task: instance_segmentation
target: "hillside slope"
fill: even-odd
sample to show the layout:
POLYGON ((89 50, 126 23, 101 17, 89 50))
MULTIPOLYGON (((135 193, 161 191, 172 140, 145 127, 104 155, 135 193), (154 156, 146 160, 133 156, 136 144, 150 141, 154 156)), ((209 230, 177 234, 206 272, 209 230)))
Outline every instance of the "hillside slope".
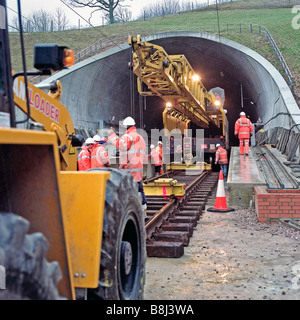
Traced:
MULTIPOLYGON (((259 35, 259 26, 265 26, 270 32, 288 65, 293 75, 295 84, 295 92, 300 96, 300 29, 293 28, 292 21, 300 23, 300 19, 292 11, 291 7, 296 4, 300 5, 300 1, 253 1, 247 0, 220 5, 217 13, 215 5, 202 10, 143 20, 132 21, 125 24, 120 23, 115 25, 79 30, 71 30, 58 32, 34 33, 25 34, 27 65, 29 69, 33 64, 33 47, 35 43, 57 43, 68 46, 77 52, 102 39, 107 42, 117 36, 119 42, 126 42, 128 34, 148 34, 161 31, 184 30, 205 31, 220 34, 221 36, 240 43, 258 52, 271 62, 282 73, 279 63, 272 48, 263 34, 259 35), (252 34, 250 31, 253 26, 252 34)), ((17 71, 22 69, 20 50, 19 37, 18 33, 11 33, 12 68, 17 71)), ((113 40, 113 45, 118 44, 113 40)))

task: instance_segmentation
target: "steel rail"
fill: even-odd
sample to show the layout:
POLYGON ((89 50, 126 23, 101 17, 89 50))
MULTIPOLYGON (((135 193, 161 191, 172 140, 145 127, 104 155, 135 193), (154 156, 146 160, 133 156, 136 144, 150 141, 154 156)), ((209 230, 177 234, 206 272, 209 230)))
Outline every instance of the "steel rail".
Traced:
POLYGON ((148 221, 145 225, 146 231, 146 237, 148 240, 157 229, 164 221, 168 217, 170 213, 176 210, 176 199, 172 199, 171 201, 162 208, 152 217, 148 221))
MULTIPOLYGON (((205 171, 202 173, 194 180, 187 186, 184 197, 180 199, 179 200, 174 198, 170 200, 170 202, 164 206, 148 220, 146 224, 145 223, 146 233, 147 238, 148 240, 151 236, 168 217, 171 213, 175 212, 180 206, 183 203, 188 199, 190 195, 204 179, 208 176, 208 173, 209 172, 205 171)), ((168 173, 173 177, 176 177, 176 172, 169 173, 171 172, 168 173)), ((153 181, 152 179, 149 179, 148 182, 153 181)), ((154 180, 158 178, 159 177, 155 177, 154 180)))
POLYGON ((259 151, 255 153, 260 156, 258 160, 262 168, 267 184, 268 189, 294 189, 298 188, 298 184, 291 176, 278 159, 274 155, 266 146, 256 146, 255 148, 259 151), (263 156, 264 161, 260 160, 263 156))

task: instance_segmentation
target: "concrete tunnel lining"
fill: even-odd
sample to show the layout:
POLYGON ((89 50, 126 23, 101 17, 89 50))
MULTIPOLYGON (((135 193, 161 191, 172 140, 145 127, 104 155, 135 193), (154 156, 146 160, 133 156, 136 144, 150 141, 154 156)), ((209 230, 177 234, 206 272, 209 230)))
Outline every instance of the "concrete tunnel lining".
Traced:
MULTIPOLYGON (((281 115, 269 123, 267 129, 278 126, 289 128, 294 124, 300 123, 300 116, 299 109, 287 84, 275 67, 262 56, 250 49, 240 44, 213 34, 189 31, 176 31, 155 34, 143 37, 142 41, 151 42, 163 46, 168 54, 184 54, 190 62, 196 72, 200 74, 204 85, 209 90, 214 87, 222 87, 225 91, 225 104, 224 108, 228 110, 228 115, 231 145, 238 144, 233 135, 234 122, 239 116, 240 111, 244 111, 249 115, 252 122, 256 122, 260 118, 264 123, 280 112, 289 113, 289 116, 281 115), (241 107, 241 83, 243 90, 243 100, 244 108, 241 107)), ((132 49, 125 43, 82 61, 67 69, 53 75, 43 82, 58 79, 62 82, 63 88, 62 103, 68 108, 76 128, 81 127, 95 131, 103 126, 103 121, 111 120, 113 116, 118 121, 131 114, 130 73, 128 66, 132 49)), ((146 104, 139 103, 141 100, 137 91, 135 79, 134 84, 134 116, 139 127, 143 124, 146 131, 154 128, 162 129, 162 112, 164 108, 164 101, 156 96, 147 98, 146 104)))

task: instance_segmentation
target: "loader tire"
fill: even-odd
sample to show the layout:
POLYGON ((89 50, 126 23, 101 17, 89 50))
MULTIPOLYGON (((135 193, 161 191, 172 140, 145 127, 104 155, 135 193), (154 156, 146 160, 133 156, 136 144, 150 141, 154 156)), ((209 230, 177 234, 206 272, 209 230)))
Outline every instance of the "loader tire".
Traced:
MULTIPOLYGON (((102 170, 110 172, 111 176, 106 185, 105 206, 101 255, 99 287, 95 290, 89 290, 88 298, 92 299, 96 296, 101 299, 110 300, 138 300, 143 299, 145 279, 146 245, 144 212, 143 212, 137 184, 133 179, 131 175, 120 170, 110 168, 102 170)), ((90 171, 101 170, 103 169, 93 169, 90 171)))
POLYGON ((57 285, 62 276, 60 268, 57 262, 46 262, 45 255, 49 245, 45 237, 40 233, 27 234, 29 223, 26 219, 11 213, 6 213, 0 212, 0 265, 5 266, 6 276, 6 290, 0 291, 0 300, 55 300, 62 299, 57 290, 57 285))

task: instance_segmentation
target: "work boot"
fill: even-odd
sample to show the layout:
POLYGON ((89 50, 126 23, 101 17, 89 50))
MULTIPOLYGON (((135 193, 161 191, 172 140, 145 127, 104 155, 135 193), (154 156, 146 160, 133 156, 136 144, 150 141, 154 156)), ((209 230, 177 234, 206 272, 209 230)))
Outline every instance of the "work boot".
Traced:
POLYGON ((147 212, 146 214, 147 204, 143 204, 142 207, 142 208, 144 212, 145 218, 147 218, 147 212))

